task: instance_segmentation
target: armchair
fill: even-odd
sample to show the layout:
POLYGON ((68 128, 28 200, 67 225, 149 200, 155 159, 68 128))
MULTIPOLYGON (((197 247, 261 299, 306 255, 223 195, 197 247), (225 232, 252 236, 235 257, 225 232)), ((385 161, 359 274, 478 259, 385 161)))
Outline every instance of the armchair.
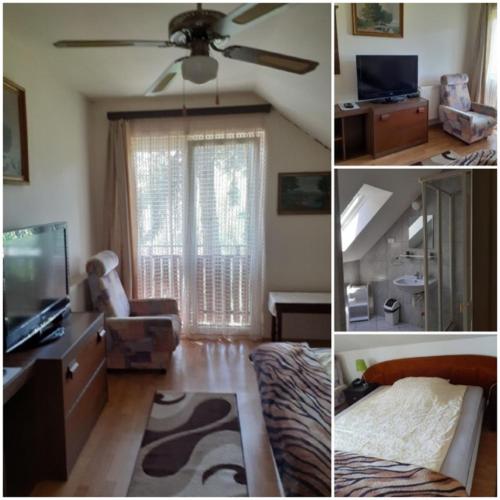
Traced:
POLYGON ((104 313, 107 332, 107 366, 112 369, 154 369, 167 370, 172 354, 178 344, 180 325, 177 303, 174 299, 152 299, 128 300, 116 270, 119 263, 117 255, 111 251, 102 251, 88 260, 86 268, 94 309, 104 313))
POLYGON ((443 125, 443 129, 448 133, 455 136, 469 144, 483 139, 491 135, 497 122, 497 112, 495 108, 471 102, 467 84, 468 82, 468 75, 464 74, 454 74, 441 76, 440 97, 441 103, 439 107, 439 117, 443 125))

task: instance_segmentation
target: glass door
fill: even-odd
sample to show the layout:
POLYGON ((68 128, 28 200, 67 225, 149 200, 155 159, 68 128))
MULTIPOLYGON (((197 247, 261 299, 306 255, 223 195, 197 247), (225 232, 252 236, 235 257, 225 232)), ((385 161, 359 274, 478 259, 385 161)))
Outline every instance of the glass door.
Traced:
POLYGON ((470 218, 471 205, 470 190, 470 172, 452 172, 439 174, 422 179, 422 191, 423 217, 426 228, 424 232, 425 318, 425 329, 431 331, 471 331, 471 241, 470 218), (434 233, 434 247, 431 247, 428 235, 434 233))

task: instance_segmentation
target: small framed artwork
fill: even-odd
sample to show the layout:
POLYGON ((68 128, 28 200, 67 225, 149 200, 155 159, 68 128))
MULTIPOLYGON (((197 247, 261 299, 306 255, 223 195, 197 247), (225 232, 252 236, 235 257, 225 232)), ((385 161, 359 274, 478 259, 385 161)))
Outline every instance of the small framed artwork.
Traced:
POLYGON ((28 147, 25 90, 21 87, 8 79, 4 77, 3 88, 3 177, 4 183, 29 183, 28 147))
POLYGON ((375 36, 384 37, 403 38, 404 22, 404 3, 352 3, 352 25, 353 35, 364 36, 375 36))
POLYGON ((331 214, 331 172, 302 172, 300 173, 280 173, 278 176, 278 214, 282 215, 291 214, 331 214))

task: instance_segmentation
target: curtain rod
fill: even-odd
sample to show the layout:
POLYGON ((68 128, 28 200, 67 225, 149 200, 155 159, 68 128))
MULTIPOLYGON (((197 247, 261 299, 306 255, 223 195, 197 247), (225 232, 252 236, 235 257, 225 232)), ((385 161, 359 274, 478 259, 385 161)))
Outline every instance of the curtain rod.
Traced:
MULTIPOLYGON (((229 106, 221 107, 195 108, 189 108, 185 110, 187 116, 203 116, 226 115, 240 114, 261 113, 269 113, 273 107, 269 104, 264 104, 260 105, 229 106)), ((135 111, 113 112, 108 112, 107 115, 108 120, 159 118, 171 118, 184 116, 184 110, 180 109, 171 109, 167 110, 155 110, 135 111)))

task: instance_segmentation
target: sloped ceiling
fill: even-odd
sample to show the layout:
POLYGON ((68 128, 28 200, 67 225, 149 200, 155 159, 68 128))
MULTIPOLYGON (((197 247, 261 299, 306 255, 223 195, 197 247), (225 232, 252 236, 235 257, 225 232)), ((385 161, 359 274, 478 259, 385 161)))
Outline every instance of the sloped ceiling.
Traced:
POLYGON ((423 177, 440 171, 432 169, 338 169, 338 189, 340 214, 343 211, 363 184, 368 184, 394 193, 368 224, 351 245, 343 254, 344 262, 356 261, 364 257, 367 253, 392 226, 410 205, 421 194, 421 187, 418 181, 423 177))
MULTIPOLYGON (((55 73, 70 86, 89 98, 128 97, 142 96, 147 88, 172 61, 187 54, 186 50, 174 48, 165 49, 151 48, 58 49, 51 46, 57 39, 111 39, 115 38, 168 39, 168 21, 177 14, 195 8, 195 4, 55 4, 4 4, 4 30, 11 36, 28 44, 35 44, 45 55, 55 73)), ((278 13, 250 29, 231 37, 230 43, 274 51, 318 61, 319 67, 307 75, 302 76, 228 59, 212 53, 219 61, 219 92, 254 92, 268 101, 280 112, 324 144, 330 145, 331 43, 331 8, 329 4, 291 4, 278 13)), ((199 86, 186 81, 185 89, 188 94, 215 92, 215 81, 199 86)), ((228 13, 242 4, 202 4, 206 8, 228 13)), ((166 94, 177 95, 182 94, 182 79, 177 77, 166 94)))

